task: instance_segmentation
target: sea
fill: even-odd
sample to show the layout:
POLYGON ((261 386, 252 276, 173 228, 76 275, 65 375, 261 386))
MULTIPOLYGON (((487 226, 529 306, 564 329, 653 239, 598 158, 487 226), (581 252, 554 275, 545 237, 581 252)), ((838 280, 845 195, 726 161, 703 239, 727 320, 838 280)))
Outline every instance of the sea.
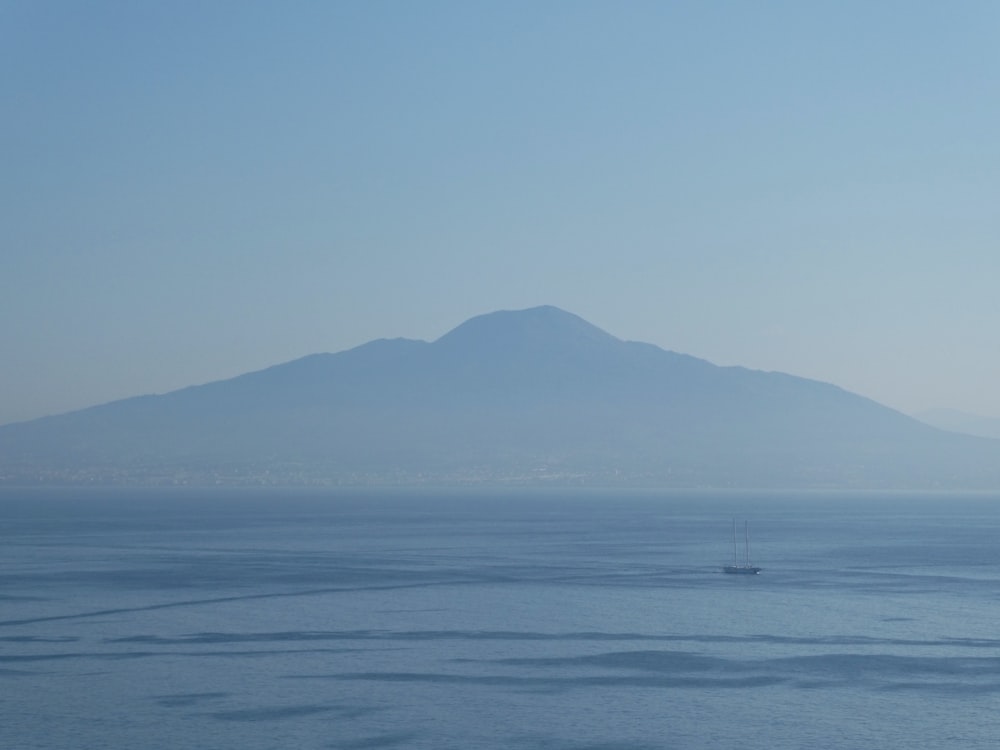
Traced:
POLYGON ((5 489, 0 492, 0 747, 15 750, 398 748, 472 750, 831 749, 996 748, 1000 729, 1000 494, 566 489, 5 489), (733 522, 748 525, 755 575, 724 575, 721 567, 733 561, 733 522))

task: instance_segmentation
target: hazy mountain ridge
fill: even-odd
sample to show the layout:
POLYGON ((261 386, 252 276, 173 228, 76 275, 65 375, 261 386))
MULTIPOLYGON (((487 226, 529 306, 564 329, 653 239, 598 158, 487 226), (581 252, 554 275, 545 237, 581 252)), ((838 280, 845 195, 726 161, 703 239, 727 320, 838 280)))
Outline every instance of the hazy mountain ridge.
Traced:
POLYGON ((620 340, 574 315, 550 306, 518 311, 502 311, 472 318, 433 342, 383 338, 337 354, 316 354, 227 380, 187 388, 159 396, 143 396, 30 422, 0 427, 0 473, 9 481, 302 482, 537 481, 733 486, 931 486, 1000 487, 1000 442, 947 433, 832 385, 783 374, 724 367, 651 345, 620 340))
POLYGON ((921 412, 913 416, 917 419, 927 424, 944 430, 993 439, 1000 439, 1000 418, 979 416, 958 410, 950 409, 934 409, 921 412))

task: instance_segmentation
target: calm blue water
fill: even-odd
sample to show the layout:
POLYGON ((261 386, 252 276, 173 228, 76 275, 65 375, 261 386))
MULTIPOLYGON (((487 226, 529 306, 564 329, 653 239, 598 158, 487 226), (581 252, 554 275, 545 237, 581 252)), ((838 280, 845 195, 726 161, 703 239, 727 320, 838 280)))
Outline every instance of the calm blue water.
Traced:
POLYGON ((1000 731, 1000 497, 807 493, 501 492, 23 491, 0 492, 0 748, 393 748, 462 749, 828 748, 996 747, 1000 731), (721 575, 720 566, 732 559, 731 519, 749 518, 760 577, 721 575))

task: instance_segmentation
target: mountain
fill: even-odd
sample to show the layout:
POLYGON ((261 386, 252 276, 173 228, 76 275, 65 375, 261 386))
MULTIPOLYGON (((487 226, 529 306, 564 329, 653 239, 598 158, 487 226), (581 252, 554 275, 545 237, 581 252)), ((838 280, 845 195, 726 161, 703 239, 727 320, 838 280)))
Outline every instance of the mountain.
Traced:
POLYGON ((470 319, 434 342, 381 339, 337 354, 317 354, 231 379, 158 395, 127 399, 66 414, 0 427, 0 474, 5 482, 236 483, 324 483, 505 482, 620 483, 668 486, 815 487, 1000 487, 1000 442, 945 432, 832 385, 783 374, 725 367, 642 343, 620 340, 576 316, 551 306, 498 312, 470 319))
POLYGON ((942 408, 924 411, 913 416, 920 421, 943 430, 996 439, 1000 439, 1000 419, 974 415, 962 411, 942 408))

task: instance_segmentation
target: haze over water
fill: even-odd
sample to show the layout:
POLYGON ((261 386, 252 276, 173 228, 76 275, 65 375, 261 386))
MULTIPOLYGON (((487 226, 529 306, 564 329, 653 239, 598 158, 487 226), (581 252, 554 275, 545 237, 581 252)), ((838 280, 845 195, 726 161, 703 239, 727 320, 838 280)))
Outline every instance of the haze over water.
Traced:
POLYGON ((547 491, 354 492, 99 490, 3 490, 0 494, 0 746, 14 748, 622 748, 993 747, 1000 730, 994 707, 1000 681, 998 538, 1000 497, 974 495, 547 491), (732 557, 732 519, 749 519, 758 576, 724 576, 719 570, 732 557))

